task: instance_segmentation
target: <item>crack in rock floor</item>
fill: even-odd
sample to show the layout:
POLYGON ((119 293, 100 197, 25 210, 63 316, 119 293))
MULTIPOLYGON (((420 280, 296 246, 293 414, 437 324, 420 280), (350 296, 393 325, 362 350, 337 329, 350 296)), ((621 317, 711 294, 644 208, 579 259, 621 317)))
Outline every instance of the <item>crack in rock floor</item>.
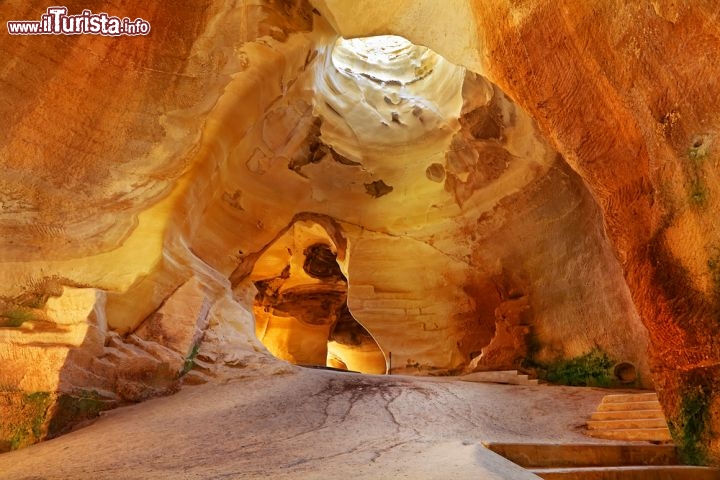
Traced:
POLYGON ((0 479, 206 479, 210 478, 275 479, 374 479, 381 478, 528 479, 537 477, 485 449, 480 441, 594 443, 578 430, 607 391, 589 388, 484 384, 458 381, 448 378, 375 376, 296 368, 285 374, 226 379, 226 383, 184 387, 178 394, 107 412, 93 424, 64 436, 21 450, 0 455, 0 479))

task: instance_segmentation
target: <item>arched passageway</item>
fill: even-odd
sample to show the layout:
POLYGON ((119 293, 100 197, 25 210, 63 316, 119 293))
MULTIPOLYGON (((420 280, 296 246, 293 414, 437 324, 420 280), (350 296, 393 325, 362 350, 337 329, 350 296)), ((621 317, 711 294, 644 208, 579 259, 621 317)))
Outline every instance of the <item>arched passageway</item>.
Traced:
POLYGON ((385 356, 372 335, 354 318, 347 305, 347 280, 337 261, 338 247, 322 226, 312 221, 297 221, 258 257, 250 277, 257 290, 253 307, 256 335, 271 353, 277 357, 299 365, 326 366, 368 373, 386 373, 385 356))

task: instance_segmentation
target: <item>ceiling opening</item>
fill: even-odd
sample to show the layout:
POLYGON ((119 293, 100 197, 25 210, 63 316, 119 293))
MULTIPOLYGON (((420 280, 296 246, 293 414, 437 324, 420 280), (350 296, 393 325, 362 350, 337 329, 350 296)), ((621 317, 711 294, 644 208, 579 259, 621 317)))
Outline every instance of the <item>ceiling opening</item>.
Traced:
POLYGON ((349 39, 340 38, 336 41, 332 54, 332 63, 337 70, 345 73, 359 75, 374 81, 395 84, 408 84, 419 80, 431 73, 438 60, 439 56, 431 50, 425 47, 415 45, 403 37, 391 35, 349 39))

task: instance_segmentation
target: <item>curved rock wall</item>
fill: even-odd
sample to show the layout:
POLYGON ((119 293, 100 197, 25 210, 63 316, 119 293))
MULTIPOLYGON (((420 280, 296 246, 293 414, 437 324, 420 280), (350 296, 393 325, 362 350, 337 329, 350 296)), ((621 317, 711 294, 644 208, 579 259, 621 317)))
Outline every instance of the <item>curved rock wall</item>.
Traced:
MULTIPOLYGON (((683 389, 699 387, 699 399, 713 401, 714 328, 707 320, 717 304, 714 291, 716 174, 712 110, 687 107, 672 81, 686 77, 695 99, 701 85, 714 92, 706 71, 687 62, 660 79, 667 96, 652 82, 663 63, 652 42, 665 42, 693 21, 707 29, 699 10, 631 6, 621 10, 621 27, 609 25, 612 8, 557 5, 463 2, 441 15, 435 2, 363 2, 362 16, 342 1, 313 1, 321 16, 304 2, 207 2, 172 14, 134 4, 114 13, 150 19, 154 35, 129 39, 3 37, 0 49, 15 60, 1 76, 9 128, 0 136, 0 154, 7 173, 2 177, 0 358, 14 367, 0 371, 0 383, 14 391, 8 409, 22 402, 26 392, 97 392, 97 403, 136 400, 177 388, 178 380, 205 381, 220 369, 242 367, 246 373, 281 369, 254 335, 259 281, 280 278, 287 265, 300 274, 300 257, 283 257, 284 236, 302 222, 318 224, 347 283, 347 311, 377 344, 391 373, 438 373, 516 367, 528 360, 544 365, 600 349, 615 360, 635 363, 643 386, 659 380, 661 397, 672 418, 681 419, 683 389), (339 37, 397 33, 448 58, 402 42, 384 52, 342 43, 332 58, 339 37), (645 326, 649 331, 656 373, 650 379, 645 326), (625 73, 632 58, 646 69, 635 77, 625 73), (638 18, 654 27, 640 36, 638 18), (413 67, 411 76, 397 62, 407 60, 413 67)), ((326 328, 321 336, 330 340, 315 360, 353 368, 347 355, 350 333, 326 328)), ((0 8, 6 18, 39 18, 43 5, 5 3, 0 8)), ((288 318, 286 304, 270 303, 274 317, 288 318)), ((6 437, 19 434, 23 425, 3 425, 6 437)), ((382 369, 376 349, 364 363, 382 369)), ((707 52, 713 36, 692 45, 707 52)), ((338 323, 341 300, 327 320, 338 323)), ((58 412, 45 411, 45 430, 58 412)), ((301 274, 299 285, 318 285, 301 274)))
MULTIPOLYGON (((716 221, 718 182, 717 158, 713 147, 717 133, 718 86, 715 53, 719 39, 716 6, 707 2, 681 3, 668 1, 581 3, 571 1, 550 3, 478 0, 457 2, 474 11, 480 55, 465 55, 457 63, 474 66, 505 91, 531 114, 541 129, 588 185, 600 207, 606 228, 638 311, 649 334, 653 376, 675 437, 690 462, 719 461, 715 443, 717 419, 710 412, 717 410, 718 347, 717 322, 720 298, 717 287, 717 246, 720 233, 716 221)), ((316 0, 319 10, 329 10, 338 31, 359 35, 378 31, 368 23, 359 22, 359 28, 349 27, 350 16, 337 1, 316 0)), ((406 21, 432 17, 432 8, 421 1, 409 8, 404 19, 380 22, 385 32, 399 34, 406 21)), ((454 52, 452 36, 427 32, 421 35, 422 43, 441 53, 454 52)), ((382 18, 392 7, 378 3, 369 8, 368 19, 382 18)))
POLYGON ((491 60, 489 74, 525 106, 589 185, 602 210, 609 236, 616 247, 632 296, 649 334, 655 383, 675 437, 690 462, 718 461, 717 447, 709 440, 717 434, 717 420, 710 412, 718 408, 718 314, 720 307, 715 265, 720 231, 717 224, 718 194, 718 166, 713 144, 718 132, 716 114, 720 97, 716 63, 711 61, 719 41, 715 7, 705 3, 642 2, 631 4, 605 4, 591 9, 568 1, 553 5, 527 4, 522 20, 512 27, 497 24, 502 15, 488 16, 486 10, 499 11, 496 3, 476 2, 478 18, 482 18, 481 35, 485 37, 490 59, 494 50, 515 61, 491 60), (556 47, 551 57, 527 46, 548 38, 554 38, 556 47), (585 117, 586 123, 571 120, 585 117))

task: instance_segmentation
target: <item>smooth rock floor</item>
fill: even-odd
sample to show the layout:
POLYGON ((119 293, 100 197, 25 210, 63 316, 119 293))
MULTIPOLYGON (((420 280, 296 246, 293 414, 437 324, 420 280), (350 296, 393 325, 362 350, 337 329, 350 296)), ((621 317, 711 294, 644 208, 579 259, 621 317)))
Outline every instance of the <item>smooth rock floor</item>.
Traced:
POLYGON ((484 448, 481 441, 520 442, 600 442, 582 434, 584 423, 607 391, 602 389, 544 386, 521 386, 463 382, 445 378, 374 376, 310 369, 290 368, 280 373, 226 379, 223 383, 184 387, 178 394, 107 412, 92 424, 61 437, 25 449, 0 455, 0 479, 340 479, 521 479, 539 478, 484 448))

